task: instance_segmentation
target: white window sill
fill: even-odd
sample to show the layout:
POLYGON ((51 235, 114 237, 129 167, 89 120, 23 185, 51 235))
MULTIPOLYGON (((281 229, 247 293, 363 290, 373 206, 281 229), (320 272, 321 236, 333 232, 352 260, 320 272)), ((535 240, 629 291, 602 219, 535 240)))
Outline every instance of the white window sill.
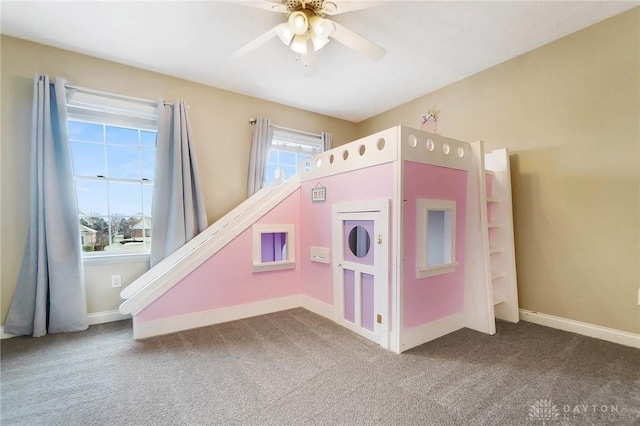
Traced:
POLYGON ((150 253, 128 253, 124 254, 120 253, 107 254, 83 254, 83 263, 85 266, 132 263, 149 263, 150 257, 150 253))
POLYGON ((295 269, 295 261, 278 261, 274 262, 269 262, 265 263, 253 264, 253 272, 262 272, 278 270, 291 269, 295 269))
POLYGON ((455 271, 457 265, 457 261, 452 263, 435 267, 420 267, 417 272, 417 278, 425 278, 440 275, 456 272, 455 271))

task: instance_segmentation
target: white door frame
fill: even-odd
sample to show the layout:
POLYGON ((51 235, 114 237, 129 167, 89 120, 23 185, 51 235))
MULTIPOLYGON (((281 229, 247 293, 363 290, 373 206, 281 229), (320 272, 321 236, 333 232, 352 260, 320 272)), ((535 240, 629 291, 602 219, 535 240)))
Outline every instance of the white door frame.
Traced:
POLYGON ((358 333, 363 334, 344 319, 344 300, 342 288, 343 270, 341 263, 344 257, 344 228, 342 224, 342 220, 374 220, 374 234, 371 242, 375 245, 374 258, 374 313, 382 317, 382 323, 374 322, 374 329, 377 335, 377 340, 382 347, 389 349, 390 341, 389 337, 390 333, 389 298, 391 284, 389 275, 390 265, 390 252, 391 242, 389 238, 390 223, 389 219, 390 199, 376 199, 370 200, 340 203, 332 204, 332 233, 334 308, 334 321, 358 333))

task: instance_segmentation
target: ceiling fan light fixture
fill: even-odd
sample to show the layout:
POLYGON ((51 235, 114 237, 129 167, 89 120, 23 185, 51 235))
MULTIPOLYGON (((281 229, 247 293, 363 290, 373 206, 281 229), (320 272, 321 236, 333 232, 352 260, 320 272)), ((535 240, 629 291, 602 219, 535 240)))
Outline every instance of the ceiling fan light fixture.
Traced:
POLYGON ((334 31, 335 27, 331 21, 322 18, 316 15, 310 18, 309 23, 312 32, 321 37, 327 38, 334 31))
POLYGON ((297 35, 302 35, 306 33, 308 29, 309 22, 307 16, 304 12, 300 11, 296 11, 291 13, 288 20, 289 26, 292 32, 297 35))
POLYGON ((307 38, 306 34, 296 34, 294 37, 290 47, 294 52, 302 54, 306 54, 307 52, 307 38))
POLYGON ((294 35, 288 23, 280 23, 276 28, 276 32, 282 43, 288 46, 290 45, 294 35))
POLYGON ((330 40, 328 37, 320 36, 316 33, 312 33, 311 38, 312 44, 313 42, 313 47, 314 51, 318 51, 319 50, 327 44, 328 44, 330 40))

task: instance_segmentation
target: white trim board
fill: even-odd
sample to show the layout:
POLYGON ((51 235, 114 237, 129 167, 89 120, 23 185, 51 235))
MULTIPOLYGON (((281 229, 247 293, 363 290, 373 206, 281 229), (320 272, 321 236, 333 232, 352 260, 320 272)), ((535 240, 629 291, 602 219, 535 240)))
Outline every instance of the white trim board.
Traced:
POLYGON ((459 313, 440 319, 436 320, 418 327, 406 330, 402 330, 400 334, 400 339, 401 345, 399 353, 410 349, 436 339, 443 336, 459 330, 465 327, 465 318, 463 313, 459 313))
POLYGON ((117 310, 106 311, 93 313, 88 314, 88 325, 94 325, 106 323, 129 319, 131 318, 131 314, 122 314, 117 310))
POLYGON ((306 295, 301 295, 301 307, 307 310, 316 314, 324 317, 334 322, 334 310, 333 305, 328 304, 324 302, 318 300, 306 295))
POLYGON ((548 327, 562 330, 615 343, 640 349, 640 334, 632 333, 605 327, 550 315, 532 311, 525 309, 519 309, 520 319, 529 322, 548 327))
POLYGON ((4 330, 4 326, 0 326, 0 339, 6 339, 14 337, 17 337, 14 335, 5 333, 4 330))
MULTIPOLYGON (((88 313, 88 326, 94 325, 117 321, 129 319, 131 318, 131 315, 125 315, 121 314, 118 310, 110 310, 112 311, 107 311, 92 313, 88 313)), ((4 326, 0 326, 0 339, 7 339, 17 336, 10 334, 4 332, 4 326)))
POLYGON ((180 331, 203 327, 216 324, 248 318, 290 309, 298 308, 302 306, 301 294, 276 299, 272 299, 245 304, 209 310, 142 322, 138 322, 136 317, 134 317, 133 324, 133 338, 137 340, 180 331))

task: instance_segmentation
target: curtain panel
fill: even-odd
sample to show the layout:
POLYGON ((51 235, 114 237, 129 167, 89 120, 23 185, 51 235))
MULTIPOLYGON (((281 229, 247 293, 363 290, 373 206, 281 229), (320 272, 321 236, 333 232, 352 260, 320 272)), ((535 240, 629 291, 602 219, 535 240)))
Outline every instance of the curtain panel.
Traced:
POLYGON ((323 147, 323 151, 327 151, 331 149, 332 149, 333 141, 332 134, 328 132, 323 132, 321 136, 322 138, 323 147))
POLYGON ((86 330, 88 325, 78 213, 67 127, 66 91, 64 79, 57 78, 52 86, 48 76, 36 74, 34 81, 30 145, 30 213, 26 245, 16 288, 5 323, 5 332, 16 335, 30 335, 37 337, 52 333, 86 330))
POLYGON ((265 177, 269 153, 271 146, 273 135, 272 123, 268 118, 258 117, 253 125, 248 173, 247 194, 247 198, 251 196, 260 190, 265 177))
POLYGON ((201 186, 196 158, 195 145, 188 115, 187 106, 184 101, 176 100, 173 106, 160 101, 158 108, 158 124, 153 196, 151 233, 152 237, 150 264, 151 268, 208 227, 203 191, 201 186))

